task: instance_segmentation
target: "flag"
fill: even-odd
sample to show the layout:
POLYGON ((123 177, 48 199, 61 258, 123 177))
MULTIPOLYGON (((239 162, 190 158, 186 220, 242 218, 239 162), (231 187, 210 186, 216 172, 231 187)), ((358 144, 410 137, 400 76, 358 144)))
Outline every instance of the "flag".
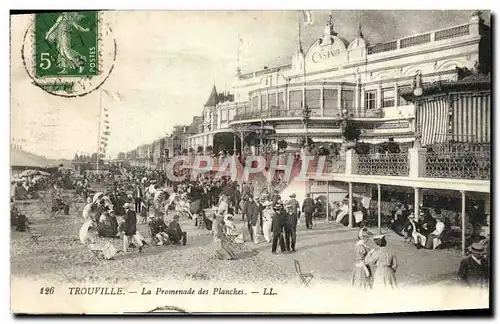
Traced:
POLYGON ((110 131, 106 131, 102 134, 105 135, 109 136, 110 135, 110 131))
POLYGON ((105 124, 109 124, 109 121, 108 120, 104 120, 104 121, 105 124))
POLYGON ((302 10, 303 20, 304 25, 312 25, 314 23, 313 20, 313 15, 311 10, 302 10))
POLYGON ((105 89, 103 89, 102 92, 106 94, 106 95, 109 99, 117 101, 121 101, 123 99, 120 93, 116 92, 111 92, 105 89))
POLYGON ((250 45, 248 41, 239 36, 238 35, 239 39, 239 51, 241 55, 245 55, 249 53, 250 49, 250 45))
POLYGON ((108 128, 109 130, 110 126, 105 126, 107 130, 108 128))

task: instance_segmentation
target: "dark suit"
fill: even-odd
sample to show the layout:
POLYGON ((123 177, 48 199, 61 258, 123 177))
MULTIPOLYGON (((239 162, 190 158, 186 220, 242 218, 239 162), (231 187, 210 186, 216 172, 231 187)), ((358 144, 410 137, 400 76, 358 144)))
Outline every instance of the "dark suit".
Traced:
POLYGON ((182 239, 183 246, 184 245, 186 245, 187 237, 187 233, 183 231, 182 230, 177 220, 174 220, 170 222, 170 223, 167 230, 167 234, 169 235, 170 240, 176 244, 179 244, 181 239, 182 239))
POLYGON ((307 229, 312 228, 312 216, 314 211, 315 205, 314 200, 311 198, 306 198, 303 203, 302 210, 304 212, 306 220, 306 227, 307 229))
POLYGON ((140 213, 141 211, 141 204, 143 200, 143 196, 144 196, 142 188, 138 187, 134 190, 134 195, 135 211, 136 213, 140 213))
POLYGON ((273 242, 272 245, 272 252, 275 253, 277 248, 278 241, 279 241, 281 252, 287 251, 286 250, 285 242, 283 236, 283 232, 285 225, 284 212, 282 211, 277 211, 272 221, 273 242))
POLYGON ((137 230, 137 221, 136 214, 135 212, 131 210, 127 210, 126 214, 125 214, 123 226, 123 232, 124 230, 126 236, 132 236, 136 234, 137 230))
POLYGON ((257 225, 257 221, 259 220, 260 212, 259 206, 253 201, 248 201, 245 205, 244 214, 247 215, 247 227, 250 234, 251 240, 254 241, 254 239, 252 227, 257 225))
POLYGON ((461 281, 469 287, 473 286, 478 287, 487 287, 489 283, 489 263, 485 260, 481 260, 481 264, 478 263, 470 256, 461 261, 458 272, 458 276, 461 281))

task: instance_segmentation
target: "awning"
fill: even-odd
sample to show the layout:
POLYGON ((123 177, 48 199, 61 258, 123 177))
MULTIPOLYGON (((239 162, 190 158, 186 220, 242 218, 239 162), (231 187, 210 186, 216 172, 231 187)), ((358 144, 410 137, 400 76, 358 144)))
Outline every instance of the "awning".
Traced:
MULTIPOLYGON (((359 143, 360 142, 363 142, 369 144, 378 145, 376 144, 381 144, 387 142, 388 142, 388 138, 371 138, 367 139, 360 139, 359 143)), ((414 141, 416 139, 412 138, 396 138, 398 137, 394 138, 394 142, 401 143, 410 143, 414 141)))

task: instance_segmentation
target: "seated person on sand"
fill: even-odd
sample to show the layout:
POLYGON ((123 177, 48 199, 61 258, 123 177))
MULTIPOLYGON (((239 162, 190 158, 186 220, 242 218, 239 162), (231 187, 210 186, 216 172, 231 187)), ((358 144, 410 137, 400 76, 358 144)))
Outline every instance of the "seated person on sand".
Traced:
POLYGON ((181 229, 179 222, 179 215, 174 215, 173 219, 169 224, 168 228, 166 232, 172 242, 177 245, 180 244, 180 240, 182 239, 183 246, 184 245, 186 245, 187 239, 187 233, 181 229))
POLYGON ((169 237, 166 232, 168 228, 166 224, 163 219, 163 213, 159 212, 157 212, 153 219, 150 221, 148 225, 150 229, 151 236, 152 238, 156 238, 158 247, 159 246, 163 245, 168 243, 169 237))
POLYGON ((420 225, 419 223, 415 221, 415 217, 413 213, 411 213, 408 217, 408 223, 405 228, 406 234, 409 237, 413 239, 413 242, 417 248, 418 250, 426 245, 427 238, 421 233, 420 232, 420 225))
POLYGON ((11 227, 18 231, 22 232, 26 231, 28 221, 25 215, 20 212, 15 205, 13 200, 11 198, 11 227))
POLYGON ((118 233, 118 224, 113 210, 110 210, 112 211, 102 213, 99 220, 99 221, 97 225, 98 231, 99 236, 104 237, 112 238, 116 238, 118 233))
POLYGON ((99 255, 104 259, 109 260, 113 258, 118 252, 123 252, 117 250, 111 243, 102 241, 99 240, 99 235, 95 229, 94 226, 90 226, 87 231, 84 237, 80 237, 82 243, 88 246, 93 250, 97 250, 100 251, 99 255))

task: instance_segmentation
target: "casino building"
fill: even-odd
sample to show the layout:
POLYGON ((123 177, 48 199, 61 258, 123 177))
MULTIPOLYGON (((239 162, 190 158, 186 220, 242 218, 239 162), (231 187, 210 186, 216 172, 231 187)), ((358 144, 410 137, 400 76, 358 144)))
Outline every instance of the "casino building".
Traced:
POLYGON ((342 143, 341 121, 348 117, 361 132, 359 141, 370 144, 385 143, 390 136, 404 149, 412 146, 416 131, 415 105, 407 101, 400 94, 411 89, 416 74, 421 74, 424 86, 439 81, 457 81, 460 71, 489 66, 489 30, 478 12, 463 24, 373 45, 367 44, 360 26, 355 39, 345 40, 335 30, 330 17, 325 26, 323 35, 305 50, 300 41, 297 50, 289 64, 243 74, 238 68, 235 83, 236 95, 218 94, 214 86, 204 107, 198 133, 185 138, 185 147, 195 149, 211 147, 216 151, 223 149, 240 151, 242 146, 254 149, 260 146, 285 140, 289 147, 299 147, 306 135, 316 143, 342 143))

